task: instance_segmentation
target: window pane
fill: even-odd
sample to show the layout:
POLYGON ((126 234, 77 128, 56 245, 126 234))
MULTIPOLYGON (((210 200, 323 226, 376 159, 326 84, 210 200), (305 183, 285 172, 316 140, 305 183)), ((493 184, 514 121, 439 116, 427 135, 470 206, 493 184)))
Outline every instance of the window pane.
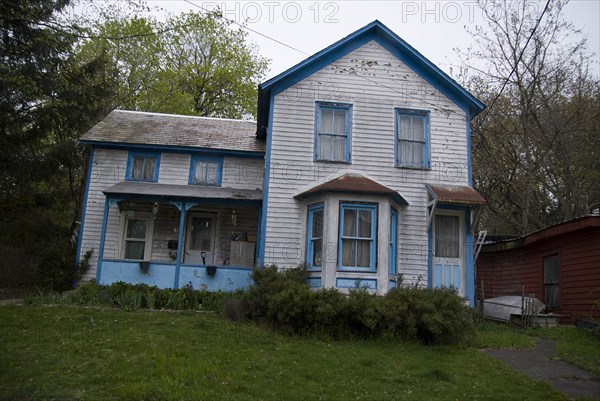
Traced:
POLYGON ((559 262, 558 255, 553 255, 544 258, 544 284, 559 283, 559 262))
POLYGON ((439 215, 435 217, 435 256, 438 257, 459 258, 459 228, 458 224, 459 220, 457 216, 441 216, 439 215))
POLYGON ((218 162, 207 162, 206 165, 207 174, 206 175, 206 184, 216 185, 218 180, 218 166, 219 166, 218 162))
POLYGON ((312 225, 312 238, 322 238, 323 222, 323 210, 317 210, 319 211, 314 211, 312 214, 313 218, 312 225))
POLYGON ((410 153, 411 146, 410 148, 411 143, 407 141, 402 141, 400 144, 400 162, 403 163, 411 163, 411 151, 410 153))
POLYGON ((331 160, 332 158, 333 142, 333 137, 329 135, 320 135, 320 142, 319 159, 326 160, 331 160))
POLYGON ((338 135, 345 135, 346 112, 343 110, 335 110, 334 113, 334 127, 333 132, 338 135))
POLYGON ((358 247, 357 267, 370 267, 370 252, 371 240, 357 240, 358 247))
POLYGON ((134 219, 128 219, 127 222, 127 227, 126 238, 131 239, 145 239, 146 235, 146 220, 134 219))
POLYGON ((345 149, 346 137, 334 136, 336 137, 332 137, 334 144, 333 158, 331 159, 338 161, 344 161, 345 159, 345 149))
POLYGON ((412 144, 412 158, 411 162, 416 165, 421 165, 423 161, 423 147, 424 145, 422 143, 414 142, 412 144))
POLYGON ((343 212, 343 221, 344 225, 343 236, 348 237, 355 237, 357 233, 357 229, 356 225, 357 219, 357 210, 351 210, 345 209, 343 212))
POLYGON ((399 128, 400 134, 400 139, 411 139, 411 120, 410 116, 406 115, 400 115, 400 124, 399 128))
POLYGON ((154 175, 155 169, 156 159, 152 158, 144 158, 143 160, 144 166, 143 175, 142 179, 145 181, 153 181, 154 179, 154 175))
POLYGON ((323 133, 334 133, 333 129, 334 111, 333 109, 321 108, 320 112, 321 114, 321 121, 320 132, 323 133))
POLYGON ((322 241, 323 240, 319 239, 313 241, 313 260, 311 261, 311 265, 314 266, 321 266, 322 252, 322 241))
POLYGON ((413 140, 423 142, 424 140, 424 117, 416 115, 412 117, 412 138, 413 140))
POLYGON ((125 259, 144 260, 145 241, 125 241, 125 259))
POLYGON ((372 212, 369 210, 359 210, 359 224, 358 237, 365 238, 371 238, 371 226, 372 212))
POLYGON ((213 219, 209 218, 201 217, 196 217, 192 219, 192 228, 191 241, 190 248, 194 250, 200 250, 211 251, 213 250, 212 243, 213 226, 214 224, 213 219))
POLYGON ((135 179, 139 180, 143 179, 144 169, 144 159, 139 157, 134 157, 133 161, 132 172, 132 178, 135 179))
POLYGON ((356 241, 352 239, 342 239, 342 266, 355 266, 356 254, 356 241))

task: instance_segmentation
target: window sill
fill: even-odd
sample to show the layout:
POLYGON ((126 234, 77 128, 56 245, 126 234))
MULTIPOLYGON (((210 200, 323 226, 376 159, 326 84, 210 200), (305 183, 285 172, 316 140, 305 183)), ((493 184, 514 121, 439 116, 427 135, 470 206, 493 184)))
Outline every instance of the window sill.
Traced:
POLYGON ((156 183, 159 181, 155 180, 147 180, 137 179, 129 178, 125 178, 125 181, 130 182, 134 182, 151 183, 156 183))
POLYGON ((411 170, 430 171, 431 169, 431 167, 420 166, 404 165, 395 165, 396 168, 401 169, 411 170))
POLYGON ((353 273, 369 273, 374 274, 378 272, 375 268, 371 268, 347 267, 339 267, 338 265, 337 270, 338 272, 353 273))
POLYGON ((344 161, 328 160, 314 159, 313 161, 317 163, 332 164, 341 164, 350 165, 353 163, 350 161, 344 161))

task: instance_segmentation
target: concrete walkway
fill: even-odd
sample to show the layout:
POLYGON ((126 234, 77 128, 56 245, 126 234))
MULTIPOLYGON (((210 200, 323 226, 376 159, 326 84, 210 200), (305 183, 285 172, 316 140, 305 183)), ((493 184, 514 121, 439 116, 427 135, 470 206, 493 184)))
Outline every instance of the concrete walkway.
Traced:
POLYGON ((583 369, 577 367, 565 361, 555 359, 557 354, 555 341, 541 338, 536 342, 535 348, 531 350, 487 349, 482 351, 504 362, 510 367, 522 372, 534 379, 541 380, 572 398, 585 397, 600 399, 600 377, 583 369))
POLYGON ((6 299, 4 300, 0 300, 0 306, 7 305, 22 303, 23 300, 21 299, 6 299))

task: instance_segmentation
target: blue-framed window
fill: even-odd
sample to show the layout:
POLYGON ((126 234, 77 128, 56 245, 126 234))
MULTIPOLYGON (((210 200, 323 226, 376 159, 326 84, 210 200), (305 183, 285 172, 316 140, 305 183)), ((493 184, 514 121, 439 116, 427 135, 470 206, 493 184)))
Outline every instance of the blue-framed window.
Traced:
POLYGON ((390 238, 389 261, 389 274, 395 276, 397 273, 397 225, 398 221, 397 212, 395 208, 391 208, 390 223, 390 238))
POLYGON ((377 204, 370 204, 340 203, 340 211, 338 265, 338 270, 376 271, 377 213, 377 204))
POLYGON ((322 265, 323 249, 323 234, 324 212, 324 207, 322 203, 308 206, 307 217, 308 217, 307 224, 307 241, 306 262, 309 270, 320 270, 322 265))
POLYGON ((212 186, 221 186, 223 166, 223 158, 216 157, 192 156, 190 169, 189 184, 212 186))
POLYGON ((126 171, 126 181, 157 182, 158 178, 160 161, 160 153, 154 152, 129 152, 126 171))
POLYGON ((349 104, 338 103, 316 102, 315 132, 315 152, 314 157, 316 161, 351 162, 351 118, 352 106, 349 104))
POLYGON ((403 167, 425 169, 430 168, 429 142, 430 132, 429 115, 428 111, 404 109, 396 109, 395 116, 395 142, 396 166, 403 167))

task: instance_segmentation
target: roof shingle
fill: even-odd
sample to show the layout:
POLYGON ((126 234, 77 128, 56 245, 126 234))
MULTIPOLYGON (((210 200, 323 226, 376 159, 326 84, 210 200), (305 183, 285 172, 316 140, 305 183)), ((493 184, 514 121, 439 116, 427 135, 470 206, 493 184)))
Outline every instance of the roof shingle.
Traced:
POLYGON ((173 146, 257 152, 265 152, 265 141, 255 138, 256 122, 238 120, 139 112, 119 110, 114 110, 81 137, 81 142, 101 142, 131 144, 173 146))

